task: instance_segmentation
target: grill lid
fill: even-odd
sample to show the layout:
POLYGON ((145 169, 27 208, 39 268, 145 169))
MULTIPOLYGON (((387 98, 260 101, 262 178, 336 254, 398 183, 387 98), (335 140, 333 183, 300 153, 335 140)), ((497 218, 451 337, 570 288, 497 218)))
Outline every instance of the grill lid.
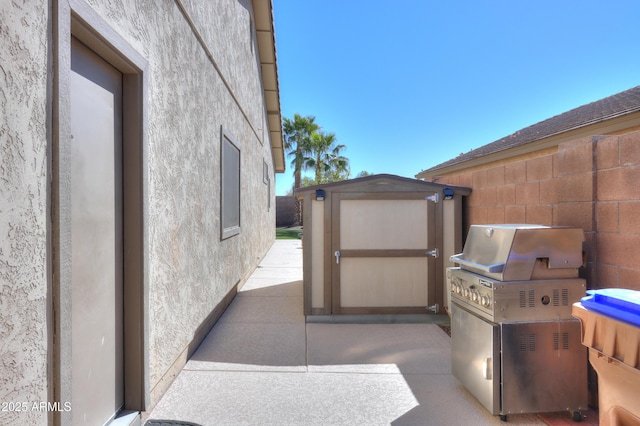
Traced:
POLYGON ((502 281, 566 278, 574 278, 578 276, 578 268, 583 265, 582 243, 585 239, 583 229, 575 227, 550 227, 541 225, 513 224, 501 225, 472 225, 462 253, 452 256, 450 260, 466 270, 502 281))

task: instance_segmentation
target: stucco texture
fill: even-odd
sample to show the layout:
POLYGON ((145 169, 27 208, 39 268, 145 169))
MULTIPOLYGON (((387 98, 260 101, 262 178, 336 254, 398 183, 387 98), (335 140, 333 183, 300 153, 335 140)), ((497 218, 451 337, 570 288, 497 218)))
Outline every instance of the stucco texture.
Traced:
POLYGON ((251 2, 228 0, 212 2, 142 2, 135 0, 108 2, 90 0, 89 4, 149 62, 149 87, 145 88, 148 99, 148 155, 149 307, 149 339, 150 381, 152 390, 189 346, 197 329, 221 300, 252 271, 274 240, 275 208, 268 209, 269 199, 274 197, 263 180, 263 161, 267 162, 273 182, 272 159, 260 82, 259 65, 251 20, 251 2), (241 144, 241 231, 239 235, 220 241, 220 162, 221 126, 241 144), (184 16, 180 4, 188 16, 184 16))
POLYGON ((32 404, 47 400, 47 150, 47 66, 48 2, 34 1, 0 2, 0 119, 0 404, 0 424, 46 424, 47 413, 32 410, 32 404))
MULTIPOLYGON (((144 91, 147 193, 146 216, 148 283, 148 355, 151 395, 161 393, 178 361, 184 357, 201 325, 225 297, 252 272, 275 239, 275 218, 274 185, 265 184, 263 164, 269 165, 268 181, 274 182, 273 162, 261 85, 258 53, 250 0, 189 1, 91 0, 85 1, 107 24, 148 62, 144 91), (241 233, 223 241, 220 236, 220 159, 222 127, 241 145, 241 233)), ((54 316, 54 272, 48 265, 67 264, 69 259, 55 259, 55 230, 48 217, 58 200, 48 200, 54 184, 49 173, 54 122, 52 89, 55 77, 51 9, 57 3, 40 0, 25 0, 18 2, 0 2, 0 238, 0 403, 41 403, 53 398, 47 374, 52 373, 54 316)), ((14 412, 0 410, 0 424, 46 424, 51 415, 45 411, 14 412)), ((61 366, 62 382, 72 373, 61 366)), ((70 301, 57 301, 66 306, 70 301)))

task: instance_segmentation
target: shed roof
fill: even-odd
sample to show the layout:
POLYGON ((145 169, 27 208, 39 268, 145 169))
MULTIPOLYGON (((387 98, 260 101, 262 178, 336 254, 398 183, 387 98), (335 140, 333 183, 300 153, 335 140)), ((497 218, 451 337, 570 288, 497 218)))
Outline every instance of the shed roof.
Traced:
POLYGON ((448 167, 468 162, 478 158, 535 142, 549 137, 610 120, 640 111, 640 85, 630 89, 594 102, 581 106, 532 125, 493 142, 462 154, 452 159, 430 168, 416 175, 419 179, 448 167))
POLYGON ((401 187, 417 191, 439 191, 447 188, 452 189, 457 193, 466 196, 471 193, 471 189, 468 188, 423 181, 418 179, 408 178, 390 174, 377 174, 364 177, 329 183, 304 187, 296 189, 295 194, 301 195, 321 189, 334 191, 354 189, 360 191, 364 186, 369 185, 372 187, 377 187, 383 185, 388 185, 389 191, 396 190, 401 187))

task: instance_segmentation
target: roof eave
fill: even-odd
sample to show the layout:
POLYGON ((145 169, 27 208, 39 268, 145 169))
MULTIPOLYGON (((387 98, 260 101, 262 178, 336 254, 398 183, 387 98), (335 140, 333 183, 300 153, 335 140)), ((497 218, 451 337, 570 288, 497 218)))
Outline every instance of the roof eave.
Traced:
POLYGON ((615 134, 623 130, 640 126, 640 111, 634 111, 634 112, 571 129, 565 130, 559 133, 551 135, 517 146, 498 151, 467 160, 441 167, 437 166, 423 171, 414 176, 418 179, 427 180, 494 162, 501 161, 553 147, 556 147, 563 143, 584 137, 602 135, 608 135, 615 134))
POLYGON ((283 173, 286 167, 283 138, 281 106, 280 102, 277 57, 272 0, 252 0, 256 33, 261 70, 262 85, 268 120, 268 126, 275 171, 277 173, 283 173))
POLYGON ((300 200, 305 194, 314 192, 318 189, 334 190, 352 186, 359 183, 372 183, 376 182, 391 183, 397 183, 405 185, 414 185, 420 188, 450 188, 455 189, 457 193, 466 196, 470 195, 472 189, 464 187, 428 182, 390 174, 376 174, 352 179, 322 184, 318 184, 299 188, 294 191, 295 196, 300 200))

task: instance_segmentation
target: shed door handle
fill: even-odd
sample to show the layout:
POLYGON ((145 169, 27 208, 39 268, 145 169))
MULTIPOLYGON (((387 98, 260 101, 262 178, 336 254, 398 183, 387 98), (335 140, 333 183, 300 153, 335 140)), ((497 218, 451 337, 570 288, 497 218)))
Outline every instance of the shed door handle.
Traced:
POLYGON ((336 252, 335 250, 336 264, 338 264, 340 263, 340 252, 338 249, 336 252))

